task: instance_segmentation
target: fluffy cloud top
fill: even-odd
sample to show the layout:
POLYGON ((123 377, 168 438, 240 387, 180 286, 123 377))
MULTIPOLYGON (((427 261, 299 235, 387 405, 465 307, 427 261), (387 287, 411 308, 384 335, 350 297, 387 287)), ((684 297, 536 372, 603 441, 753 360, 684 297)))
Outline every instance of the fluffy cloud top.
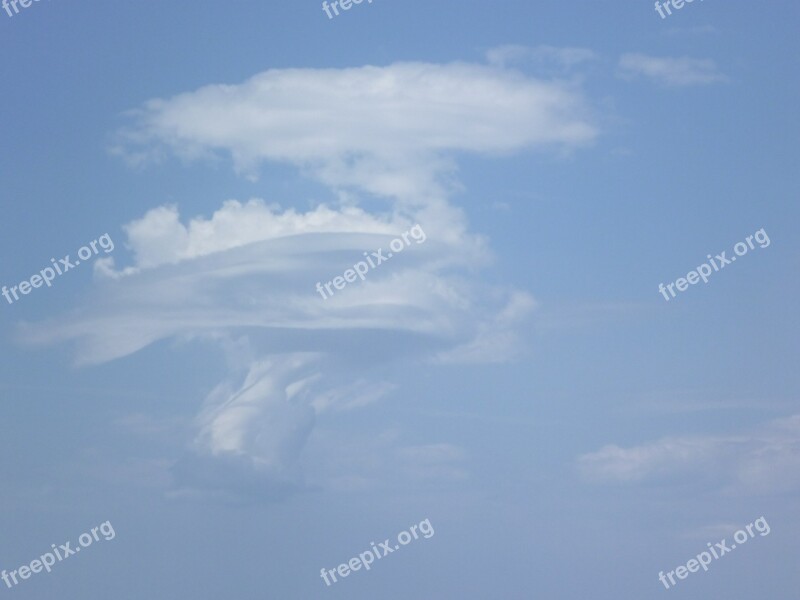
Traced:
MULTIPOLYGON (((209 218, 198 216, 191 219, 187 225, 181 224, 177 206, 163 206, 150 210, 140 219, 134 221, 124 227, 135 261, 135 269, 149 268, 165 264, 172 264, 261 241, 272 240, 307 233, 345 233, 394 234, 404 223, 391 221, 370 215, 357 207, 344 207, 335 211, 323 205, 305 213, 298 213, 291 208, 284 211, 276 205, 269 206, 256 198, 244 203, 229 199, 209 218)), ((110 266, 114 263, 107 259, 96 267, 104 274, 111 274, 110 266)))

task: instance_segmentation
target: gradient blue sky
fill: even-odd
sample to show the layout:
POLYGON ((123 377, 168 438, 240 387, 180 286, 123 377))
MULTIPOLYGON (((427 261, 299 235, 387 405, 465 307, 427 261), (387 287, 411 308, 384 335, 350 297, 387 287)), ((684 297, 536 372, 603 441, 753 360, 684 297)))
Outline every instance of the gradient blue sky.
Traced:
POLYGON ((616 598, 790 598, 800 583, 796 570, 800 484, 800 380, 797 373, 798 221, 798 5, 789 2, 695 1, 662 21, 650 2, 482 2, 373 0, 329 21, 318 2, 79 2, 42 0, 10 19, 0 11, 1 82, 0 163, 4 216, 0 221, 0 286, 16 284, 106 232, 114 239, 113 266, 82 266, 0 310, 0 330, 7 354, 0 365, 3 476, 0 491, 0 569, 13 569, 108 519, 117 537, 1 593, 19 598, 281 598, 616 598), (429 238, 341 293, 342 305, 324 304, 312 286, 334 276, 418 220, 429 238), (428 517, 436 534, 326 589, 319 574, 428 517), (667 592, 657 578, 763 514, 772 529, 667 592), (763 227, 771 241, 668 303, 656 290, 763 227), (252 409, 221 434, 212 413, 253 383, 252 409), (196 217, 207 250, 176 249, 172 243, 196 217), (245 82, 265 71, 270 91, 252 96, 245 82), (340 216, 323 228, 311 217, 322 203, 340 216), (250 215, 222 203, 257 198, 250 215), (281 396, 284 387, 307 384, 294 399, 281 396))

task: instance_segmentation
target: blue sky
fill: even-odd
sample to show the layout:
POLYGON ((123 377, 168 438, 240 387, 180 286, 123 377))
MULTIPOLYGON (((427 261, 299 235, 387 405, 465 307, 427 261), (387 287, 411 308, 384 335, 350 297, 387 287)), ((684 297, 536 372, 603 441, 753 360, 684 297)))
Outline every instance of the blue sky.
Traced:
POLYGON ((317 2, 131 3, 40 1, 10 17, 0 10, 4 110, 0 122, 0 169, 5 215, 0 221, 0 285, 14 286, 107 232, 115 246, 10 305, 0 297, 0 331, 7 351, 0 367, 0 445, 5 467, 0 496, 0 569, 12 570, 109 519, 117 537, 1 593, 22 598, 284 598, 587 598, 789 597, 800 581, 792 568, 800 527, 793 508, 800 497, 800 381, 797 376, 798 212, 798 7, 790 2, 693 2, 662 20, 650 2, 473 3, 373 0, 329 20, 317 2), (427 517, 436 534, 328 587, 319 575, 427 517), (418 222, 428 236, 326 301, 314 290, 418 222), (763 515, 772 529, 667 591, 657 578, 763 515), (763 228, 771 241, 667 302, 657 290, 763 228))

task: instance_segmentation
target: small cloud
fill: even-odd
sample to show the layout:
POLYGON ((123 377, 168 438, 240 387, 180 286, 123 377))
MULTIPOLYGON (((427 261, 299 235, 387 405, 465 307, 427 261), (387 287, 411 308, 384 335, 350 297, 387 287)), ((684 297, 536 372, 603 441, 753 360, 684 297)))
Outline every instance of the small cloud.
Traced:
POLYGON ((433 364, 460 364, 499 363, 513 360, 522 352, 523 347, 516 333, 521 323, 536 307, 536 302, 530 294, 518 291, 510 292, 507 305, 489 320, 479 323, 475 337, 466 343, 440 353, 433 358, 433 364))
POLYGON ((422 463, 433 463, 457 461, 465 458, 466 454, 462 448, 446 443, 440 443, 418 446, 410 446, 398 449, 397 454, 402 458, 422 463))
POLYGON ((455 481, 467 479, 469 475, 462 464, 468 454, 461 448, 447 443, 440 443, 418 446, 413 446, 397 449, 397 455, 404 471, 411 479, 422 480, 455 481))
POLYGON ((695 59, 687 57, 676 58, 664 57, 656 57, 634 53, 629 53, 621 56, 619 63, 620 75, 624 78, 631 78, 639 76, 644 76, 659 84, 670 87, 677 87, 695 85, 704 85, 728 81, 727 77, 719 72, 714 61, 710 59, 695 59))
POLYGON ((608 445, 594 452, 582 455, 578 460, 579 469, 585 479, 595 481, 627 483, 658 479, 662 480, 690 476, 707 483, 712 482, 754 492, 773 493, 800 488, 800 478, 796 475, 800 466, 800 415, 794 415, 764 424, 749 433, 727 436, 704 436, 668 437, 637 446, 626 448, 615 445, 608 445))
POLYGON ((711 25, 697 25, 699 26, 685 27, 673 27, 665 30, 664 33, 668 35, 701 35, 720 34, 719 29, 711 25))
POLYGON ((192 498, 198 500, 216 500, 237 504, 265 501, 275 502, 284 500, 293 494, 311 491, 315 489, 304 484, 301 477, 295 473, 286 472, 264 464, 250 456, 228 453, 223 453, 218 455, 206 455, 188 454, 171 467, 170 472, 174 480, 175 488, 168 492, 168 497, 179 498, 192 498))
POLYGON ((721 440, 697 438, 666 438, 653 442, 629 448, 625 448, 615 445, 608 445, 594 452, 579 457, 579 467, 586 479, 596 481, 634 482, 661 475, 666 475, 678 470, 688 471, 697 468, 702 463, 718 458, 724 444, 721 440))
POLYGON ((389 393, 395 390, 398 386, 385 382, 376 383, 361 379, 352 383, 337 388, 331 389, 317 395, 311 403, 318 415, 327 410, 345 411, 363 407, 376 402, 389 393))
POLYGON ((501 201, 493 201, 491 204, 491 208, 496 211, 503 212, 508 212, 511 210, 511 206, 509 203, 501 201))
POLYGON ((509 64, 513 63, 530 62, 542 64, 553 64, 566 69, 585 62, 596 60, 597 56, 595 52, 586 48, 572 47, 557 47, 545 45, 530 47, 519 45, 503 45, 489 50, 486 54, 487 61, 493 66, 504 67, 509 64))

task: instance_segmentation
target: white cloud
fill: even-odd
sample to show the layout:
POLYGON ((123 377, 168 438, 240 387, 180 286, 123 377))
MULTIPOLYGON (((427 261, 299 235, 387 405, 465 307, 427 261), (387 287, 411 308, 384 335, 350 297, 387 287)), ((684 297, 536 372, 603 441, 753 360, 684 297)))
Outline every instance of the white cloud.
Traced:
POLYGON ((670 437, 638 446, 627 448, 611 445, 581 456, 578 461, 579 467, 586 479, 597 481, 631 482, 687 476, 753 491, 769 492, 800 488, 800 415, 794 415, 768 423, 748 433, 725 436, 670 437))
POLYGON ((345 69, 294 69, 265 71, 238 85, 212 85, 167 99, 150 100, 137 112, 134 125, 122 133, 116 152, 129 158, 158 157, 170 151, 186 159, 199 159, 222 152, 231 157, 238 171, 254 176, 263 161, 287 162, 301 167, 333 187, 353 187, 417 204, 442 195, 441 177, 455 168, 448 156, 454 152, 497 154, 533 147, 573 147, 588 144, 598 135, 581 90, 563 83, 532 79, 514 71, 470 64, 397 63, 384 67, 369 66, 345 69))
MULTIPOLYGON (((491 288, 466 280, 464 275, 489 258, 482 237, 457 232, 466 228, 457 221, 426 222, 424 229, 428 237, 424 244, 411 243, 406 250, 325 301, 315 290, 315 283, 329 281, 364 258, 364 251, 382 249, 403 232, 411 221, 372 218, 353 208, 340 212, 318 209, 306 214, 280 213, 256 201, 244 206, 230 201, 210 219, 195 218, 183 225, 174 207, 159 207, 127 227, 128 245, 137 261, 132 266, 115 271, 113 261, 101 262, 99 290, 69 317, 20 328, 22 339, 28 343, 78 342, 78 365, 99 363, 131 354, 160 339, 213 334, 238 328, 267 331, 280 328, 285 340, 306 337, 308 351, 329 351, 332 342, 323 333, 381 330, 425 336, 447 347, 463 344, 492 332, 507 332, 523 319, 532 302, 526 293, 491 288)), ((281 344, 272 344, 271 352, 281 351, 281 344)))
MULTIPOLYGON (((520 346, 519 327, 534 304, 528 293, 491 288, 464 278, 473 269, 469 257, 486 258, 482 239, 463 233, 441 242, 430 233, 446 229, 448 223, 426 223, 427 241, 409 248, 325 301, 314 290, 316 281, 327 281, 362 259, 364 250, 383 248, 403 230, 401 217, 376 218, 357 211, 344 212, 317 209, 304 214, 279 211, 260 202, 228 202, 209 219, 197 217, 183 224, 175 207, 159 207, 125 228, 135 263, 118 271, 111 260, 102 266, 98 289, 71 315, 21 327, 20 334, 29 343, 75 342, 78 364, 97 364, 130 355, 161 339, 216 339, 228 356, 230 375, 208 397, 198 420, 194 451, 172 469, 179 496, 207 493, 223 498, 238 496, 278 499, 307 488, 297 462, 319 415, 331 410, 352 410, 374 402, 394 387, 364 371, 364 364, 414 354, 417 361, 486 362, 509 359, 520 346)), ((421 477, 439 473, 453 482, 464 478, 463 468, 438 465, 407 468, 421 477)))
POLYGON ((532 62, 540 64, 554 64, 562 68, 570 68, 576 65, 596 60, 599 56, 593 51, 585 48, 573 47, 557 47, 546 45, 542 45, 535 47, 529 47, 521 45, 503 45, 489 50, 486 54, 487 61, 493 65, 503 67, 513 63, 532 62))
POLYGON ((521 352, 521 341, 515 331, 516 325, 527 317, 536 307, 536 303, 529 294, 521 292, 513 292, 509 298, 506 306, 489 320, 481 323, 474 338, 466 343, 444 351, 437 354, 433 361, 442 364, 455 363, 459 364, 478 363, 501 363, 512 359, 521 352))
POLYGON ((608 445, 595 452, 581 456, 579 460, 580 466, 585 476, 594 480, 625 481, 637 481, 667 473, 693 471, 708 463, 719 459, 727 440, 696 438, 667 438, 647 444, 625 449, 615 445, 608 445))
POLYGON ((447 443, 439 443, 417 446, 402 447, 397 450, 396 454, 399 459, 401 469, 411 478, 421 480, 446 480, 455 481, 468 479, 468 472, 463 466, 463 462, 468 455, 462 447, 447 443))
MULTIPOLYGON (((401 228, 411 226, 411 222, 391 221, 370 215, 357 207, 345 207, 335 210, 323 205, 305 213, 298 213, 291 208, 283 211, 276 205, 267 206, 261 199, 252 199, 245 203, 229 199, 208 219, 198 215, 183 226, 176 206, 163 206, 150 210, 141 218, 130 223, 123 228, 127 235, 127 243, 133 253, 136 265, 126 273, 203 256, 261 241, 272 240, 307 233, 348 233, 397 234, 401 228)), ((113 275, 113 260, 105 259, 97 269, 103 274, 113 275)))
POLYGON ((697 59, 686 57, 675 58, 667 57, 657 57, 636 53, 629 53, 621 56, 619 63, 620 72, 623 77, 643 76, 665 86, 674 87, 709 84, 727 81, 727 77, 719 72, 715 62, 710 59, 697 59))
POLYGON ((718 34, 721 32, 718 28, 711 25, 696 25, 698 26, 682 27, 674 27, 664 30, 664 33, 668 35, 699 35, 718 34))
MULTIPOLYGON (((112 258, 97 260, 98 289, 70 315, 20 328, 27 343, 75 343, 78 364, 96 364, 127 356, 161 339, 216 340, 226 353, 229 376, 210 393, 198 418, 194 450, 173 469, 182 495, 199 490, 279 497, 305 488, 299 460, 317 418, 327 410, 350 410, 373 402, 392 389, 392 383, 365 374, 364 366, 411 355, 420 361, 471 362, 506 360, 520 349, 520 325, 535 304, 528 293, 485 285, 475 279, 476 269, 492 259, 485 238, 469 232, 464 212, 448 202, 459 152, 494 155, 530 148, 570 149, 593 142, 598 132, 579 86, 533 79, 511 70, 482 65, 403 63, 382 67, 268 70, 239 85, 212 85, 170 98, 149 100, 137 113, 114 151, 138 163, 173 154, 192 161, 228 155, 239 172, 254 178, 263 162, 288 162, 348 198, 342 207, 317 206, 303 213, 257 200, 225 202, 213 215, 182 219, 177 206, 158 206, 124 227, 133 264, 118 267, 112 258), (313 288, 335 277, 418 222, 428 237, 324 301, 313 288), (368 212, 359 206, 364 192, 382 198, 382 211, 368 212)), ((420 474, 443 473, 456 480, 465 474, 445 456, 435 464, 408 468, 420 474)))
POLYGON ((354 382, 335 388, 329 389, 322 393, 316 395, 312 405, 318 414, 328 410, 346 411, 358 408, 374 403, 389 393, 395 390, 397 386, 386 382, 377 383, 360 379, 354 382))

